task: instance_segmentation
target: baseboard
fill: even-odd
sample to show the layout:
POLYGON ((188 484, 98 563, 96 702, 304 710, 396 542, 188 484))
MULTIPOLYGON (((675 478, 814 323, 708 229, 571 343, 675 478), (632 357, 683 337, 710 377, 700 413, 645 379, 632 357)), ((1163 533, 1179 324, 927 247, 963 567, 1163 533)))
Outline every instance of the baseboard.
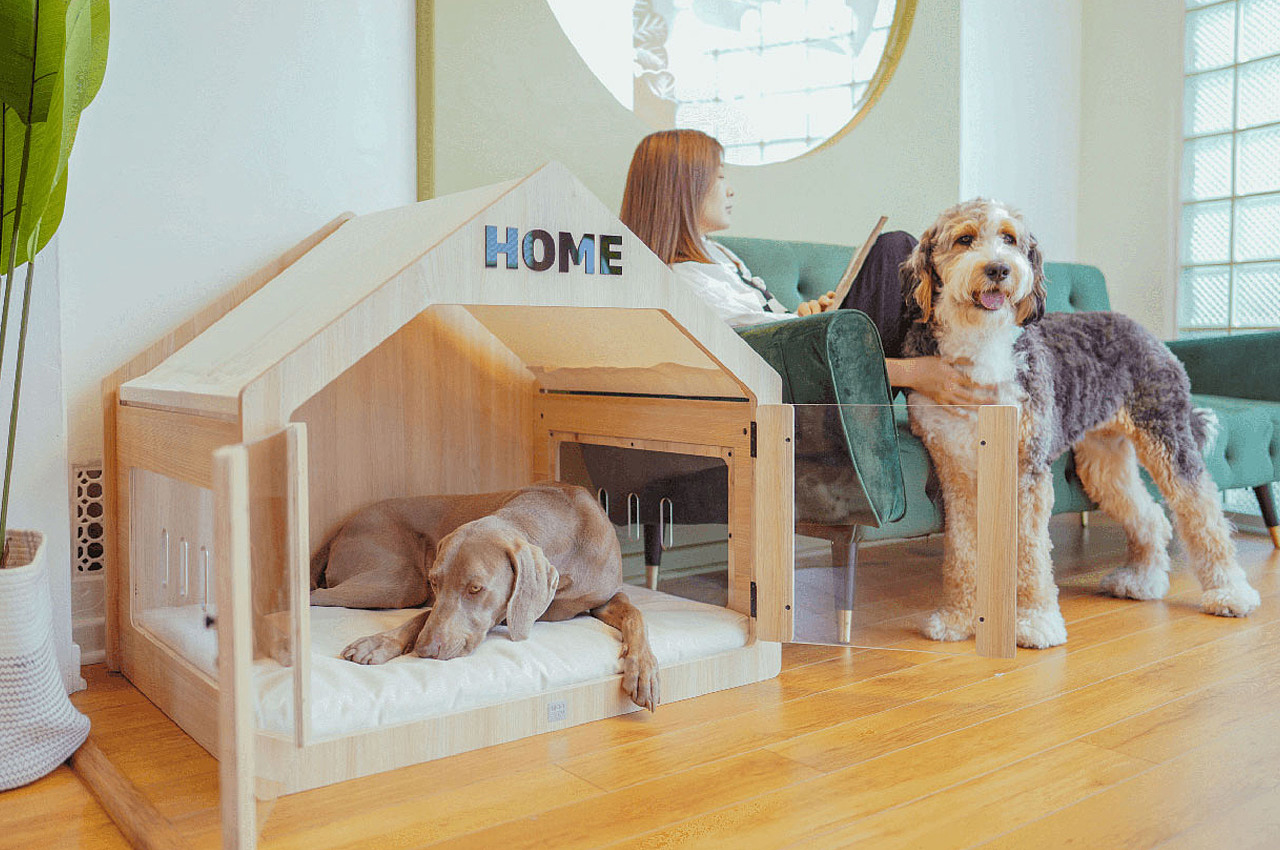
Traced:
POLYGON ((1260 515, 1230 511, 1225 511, 1227 519, 1241 532, 1266 537, 1269 533, 1260 515))
POLYGON ((70 646, 71 657, 67 666, 60 671, 68 694, 87 689, 87 683, 80 674, 80 669, 82 665, 82 656, 80 646, 73 642, 70 646))

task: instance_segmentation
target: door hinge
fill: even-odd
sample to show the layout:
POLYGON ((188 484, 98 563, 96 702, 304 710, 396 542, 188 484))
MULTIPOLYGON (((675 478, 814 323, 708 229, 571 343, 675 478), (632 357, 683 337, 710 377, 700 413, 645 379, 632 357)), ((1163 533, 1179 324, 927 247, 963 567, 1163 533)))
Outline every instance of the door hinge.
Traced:
POLYGON ((750 615, 753 619, 757 617, 757 584, 753 580, 750 584, 750 615))
POLYGON ((750 424, 750 456, 753 458, 757 457, 757 423, 753 420, 750 424))

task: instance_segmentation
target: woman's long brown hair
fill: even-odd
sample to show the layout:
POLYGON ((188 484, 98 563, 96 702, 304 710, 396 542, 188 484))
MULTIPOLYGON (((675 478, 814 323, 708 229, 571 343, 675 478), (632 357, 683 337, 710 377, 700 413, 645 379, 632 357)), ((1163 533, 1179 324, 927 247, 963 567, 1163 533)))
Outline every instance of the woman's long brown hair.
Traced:
POLYGON ((698 211, 716 177, 723 158, 723 146, 715 139, 700 131, 684 129, 656 132, 642 139, 633 155, 627 177, 620 215, 621 221, 665 263, 690 261, 711 262, 702 249, 702 235, 698 227, 698 211))

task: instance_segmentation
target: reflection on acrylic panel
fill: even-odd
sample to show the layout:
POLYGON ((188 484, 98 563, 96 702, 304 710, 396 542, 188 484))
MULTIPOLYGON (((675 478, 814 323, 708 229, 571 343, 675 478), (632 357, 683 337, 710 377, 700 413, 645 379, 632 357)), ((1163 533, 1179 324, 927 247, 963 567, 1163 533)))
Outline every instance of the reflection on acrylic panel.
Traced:
POLYGON ((687 454, 622 446, 565 441, 559 444, 557 479, 585 487, 595 494, 618 532, 625 582, 646 585, 670 594, 724 607, 728 601, 729 473, 725 459, 715 454, 687 454))
POLYGON ((705 131, 724 143, 727 161, 737 164, 763 164, 790 159, 816 147, 840 131, 862 108, 881 72, 895 19, 897 0, 547 0, 562 27, 582 57, 615 97, 655 129, 688 128, 705 131))

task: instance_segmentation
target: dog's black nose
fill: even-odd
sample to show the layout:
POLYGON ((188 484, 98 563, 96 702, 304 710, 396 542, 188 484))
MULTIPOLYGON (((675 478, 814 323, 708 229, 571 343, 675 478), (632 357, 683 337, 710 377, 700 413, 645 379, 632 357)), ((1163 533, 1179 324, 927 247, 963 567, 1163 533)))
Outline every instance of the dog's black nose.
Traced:
POLYGON ((995 261, 987 264, 984 270, 985 275, 993 282, 1000 282, 1007 278, 1010 273, 1010 268, 1006 263, 995 261))

